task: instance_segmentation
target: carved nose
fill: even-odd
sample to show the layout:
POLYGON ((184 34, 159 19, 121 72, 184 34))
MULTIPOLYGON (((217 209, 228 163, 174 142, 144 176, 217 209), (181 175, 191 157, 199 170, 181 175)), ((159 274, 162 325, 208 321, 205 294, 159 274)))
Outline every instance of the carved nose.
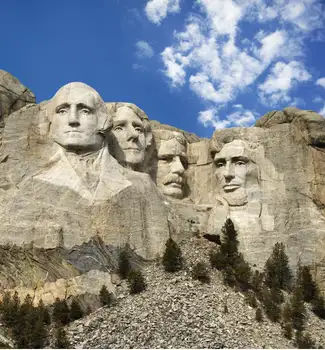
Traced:
POLYGON ((185 169, 181 161, 179 156, 175 156, 177 157, 174 157, 171 168, 172 173, 175 173, 181 175, 183 174, 185 169))
POLYGON ((137 140, 138 138, 138 133, 133 127, 129 127, 131 128, 128 128, 127 132, 127 136, 128 140, 137 140))
POLYGON ((225 167, 225 171, 224 174, 225 179, 229 180, 233 178, 234 178, 234 170, 232 165, 233 164, 227 163, 225 167))
POLYGON ((68 117, 68 121, 69 125, 75 127, 80 125, 79 117, 77 112, 76 108, 72 108, 75 106, 72 106, 68 117))

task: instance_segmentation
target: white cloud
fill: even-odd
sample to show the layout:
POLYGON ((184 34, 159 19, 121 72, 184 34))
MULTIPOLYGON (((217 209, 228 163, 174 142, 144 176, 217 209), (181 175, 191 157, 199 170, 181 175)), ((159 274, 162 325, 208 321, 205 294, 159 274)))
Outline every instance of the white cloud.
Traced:
POLYGON ((303 82, 311 79, 311 75, 309 73, 305 68, 301 62, 293 61, 287 64, 283 62, 277 62, 272 69, 270 74, 267 77, 263 84, 260 84, 258 88, 260 92, 259 95, 263 103, 267 104, 271 104, 273 106, 281 102, 289 102, 291 99, 289 95, 290 90, 299 82, 303 82))
POLYGON ((139 58, 150 58, 154 55, 154 51, 153 49, 148 42, 144 41, 141 40, 141 41, 136 42, 135 47, 136 45, 136 56, 139 58))
MULTIPOLYGON (((319 0, 274 0, 270 2, 271 6, 266 6, 265 0, 201 0, 196 2, 200 13, 187 18, 184 30, 174 33, 174 43, 164 49, 161 55, 164 67, 164 73, 175 87, 187 86, 207 105, 207 109, 198 119, 205 125, 233 125, 228 115, 228 124, 224 122, 220 116, 220 109, 234 101, 238 94, 244 91, 250 86, 256 87, 262 74, 269 74, 265 82, 259 85, 260 95, 264 102, 271 100, 273 104, 280 101, 292 101, 290 94, 294 86, 302 82, 310 79, 310 75, 298 60, 304 56, 304 43, 312 28, 321 28, 322 12, 319 7, 319 0), (253 21, 257 32, 247 32, 240 27, 244 21, 253 21), (268 72, 271 66, 276 67, 276 71, 268 72), (291 11, 287 5, 291 5, 291 11), (269 21, 273 21, 271 27, 269 21)), ((238 115, 233 117, 237 120, 238 115)), ((246 113, 246 118, 250 118, 246 113)))
POLYGON ((324 89, 325 87, 325 77, 321 77, 323 78, 319 78, 316 82, 316 84, 322 86, 324 89))
POLYGON ((206 127, 212 127, 216 129, 220 129, 232 126, 233 127, 245 127, 253 125, 256 119, 256 117, 254 113, 248 110, 245 110, 242 105, 235 105, 236 110, 225 118, 220 118, 219 112, 217 108, 213 108, 203 111, 199 112, 198 121, 206 127))
POLYGON ((149 0, 146 5, 145 8, 145 12, 148 19, 155 24, 159 25, 162 21, 164 19, 165 19, 169 12, 170 13, 176 13, 180 11, 180 0, 149 0))
POLYGON ((318 113, 324 117, 325 117, 325 103, 322 108, 318 113))

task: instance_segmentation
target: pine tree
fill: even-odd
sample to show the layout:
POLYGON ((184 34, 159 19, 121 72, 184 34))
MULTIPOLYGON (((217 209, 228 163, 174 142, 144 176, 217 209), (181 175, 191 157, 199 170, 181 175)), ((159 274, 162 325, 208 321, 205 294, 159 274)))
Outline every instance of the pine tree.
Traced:
POLYGON ((47 331, 43 322, 42 318, 38 318, 34 324, 33 324, 29 345, 30 348, 35 348, 39 349, 44 348, 44 346, 47 336, 47 331))
POLYGON ((315 345, 315 343, 308 332, 304 334, 300 331, 299 330, 296 334, 295 345, 296 343, 297 348, 302 349, 311 349, 316 348, 315 345))
POLYGON ((238 256, 238 248, 239 242, 237 239, 237 233, 234 227, 232 220, 228 218, 222 228, 222 243, 220 247, 220 251, 225 258, 227 262, 228 265, 233 266, 237 260, 238 256))
POLYGON ((301 332, 304 328, 304 326, 306 310, 304 305, 303 296, 302 290, 298 287, 297 286, 294 290, 293 294, 290 299, 291 313, 292 324, 293 328, 301 332))
POLYGON ((250 266, 244 259, 242 255, 243 254, 238 254, 234 267, 234 271, 235 277, 237 281, 238 286, 244 291, 249 289, 250 287, 251 289, 251 283, 250 285, 251 277, 252 275, 250 266))
POLYGON ((58 327, 56 331, 55 338, 55 347, 58 349, 69 349, 70 347, 70 345, 66 335, 66 333, 63 327, 58 327))
POLYGON ((69 308, 65 300, 61 300, 58 298, 57 297, 54 303, 53 314, 53 318, 56 323, 64 325, 68 324, 70 320, 69 316, 70 312, 69 308))
POLYGON ((51 319, 50 314, 47 307, 45 307, 45 306, 42 299, 40 299, 38 305, 38 310, 39 314, 45 325, 50 325, 51 323, 51 319))
POLYGON ((280 318, 280 309, 279 305, 275 300, 272 290, 265 288, 262 292, 262 300, 265 313, 268 318, 273 322, 278 322, 280 318))
POLYGON ((305 266, 299 266, 297 272, 297 286, 301 289, 303 296, 303 300, 306 302, 311 302, 315 297, 317 292, 317 288, 316 284, 313 280, 310 271, 309 267, 305 266))
POLYGON ((79 319, 83 317, 83 312, 77 300, 74 298, 72 301, 70 308, 70 320, 73 321, 79 319))
POLYGON ((118 268, 118 272, 119 274, 122 279, 126 279, 127 278, 129 273, 131 270, 131 266, 129 254, 127 245, 121 251, 119 255, 118 268))
POLYGON ((290 323, 284 323, 283 326, 283 333, 284 337, 288 339, 292 339, 293 331, 292 324, 290 323))
POLYGON ((101 304, 104 306, 110 306, 112 304, 113 298, 112 294, 109 292, 108 291, 106 286, 104 285, 103 285, 100 291, 100 295, 99 293, 101 304))
POLYGON ((143 274, 142 274, 140 270, 131 270, 131 271, 128 276, 128 282, 129 286, 130 294, 134 294, 139 293, 146 289, 146 285, 143 274))
POLYGON ((164 253, 163 260, 162 262, 166 272, 175 272, 181 270, 183 266, 183 262, 182 253, 180 248, 176 242, 173 239, 169 238, 166 243, 166 248, 164 253))
POLYGON ((263 314, 261 309, 259 308, 256 309, 255 318, 257 322, 262 322, 263 320, 263 314))
POLYGON ((209 258, 211 266, 212 267, 218 269, 216 270, 221 270, 225 268, 227 265, 227 260, 221 252, 219 248, 216 250, 212 249, 209 254, 209 258))
POLYGON ((288 258, 285 252, 285 248, 283 243, 276 243, 274 247, 271 255, 266 262, 264 271, 265 273, 265 284, 271 288, 273 288, 289 290, 291 285, 292 275, 289 266, 288 262, 288 258))
POLYGON ((317 288, 316 294, 312 301, 311 302, 312 306, 312 310, 319 318, 324 319, 325 319, 325 302, 324 298, 320 293, 318 289, 317 288))

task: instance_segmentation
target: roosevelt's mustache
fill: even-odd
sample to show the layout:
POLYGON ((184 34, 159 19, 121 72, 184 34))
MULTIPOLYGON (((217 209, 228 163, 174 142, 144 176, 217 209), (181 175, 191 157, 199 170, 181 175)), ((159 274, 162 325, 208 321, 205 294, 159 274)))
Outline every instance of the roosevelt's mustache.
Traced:
POLYGON ((163 184, 166 185, 170 183, 174 183, 183 184, 184 182, 184 178, 176 174, 169 174, 171 175, 167 175, 163 180, 163 184))

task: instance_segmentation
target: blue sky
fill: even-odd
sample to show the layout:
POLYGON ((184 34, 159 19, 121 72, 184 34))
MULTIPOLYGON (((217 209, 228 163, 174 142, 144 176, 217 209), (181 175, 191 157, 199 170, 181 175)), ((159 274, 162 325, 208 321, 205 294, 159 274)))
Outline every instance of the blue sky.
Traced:
POLYGON ((149 117, 205 137, 210 137, 215 128, 253 125, 256 119, 269 111, 290 106, 314 110, 325 116, 325 0, 58 0, 54 1, 34 0, 0 1, 0 45, 1 49, 0 68, 10 72, 35 93, 38 102, 51 98, 59 87, 71 81, 82 81, 94 87, 106 101, 125 101, 135 103, 145 111, 149 117))

